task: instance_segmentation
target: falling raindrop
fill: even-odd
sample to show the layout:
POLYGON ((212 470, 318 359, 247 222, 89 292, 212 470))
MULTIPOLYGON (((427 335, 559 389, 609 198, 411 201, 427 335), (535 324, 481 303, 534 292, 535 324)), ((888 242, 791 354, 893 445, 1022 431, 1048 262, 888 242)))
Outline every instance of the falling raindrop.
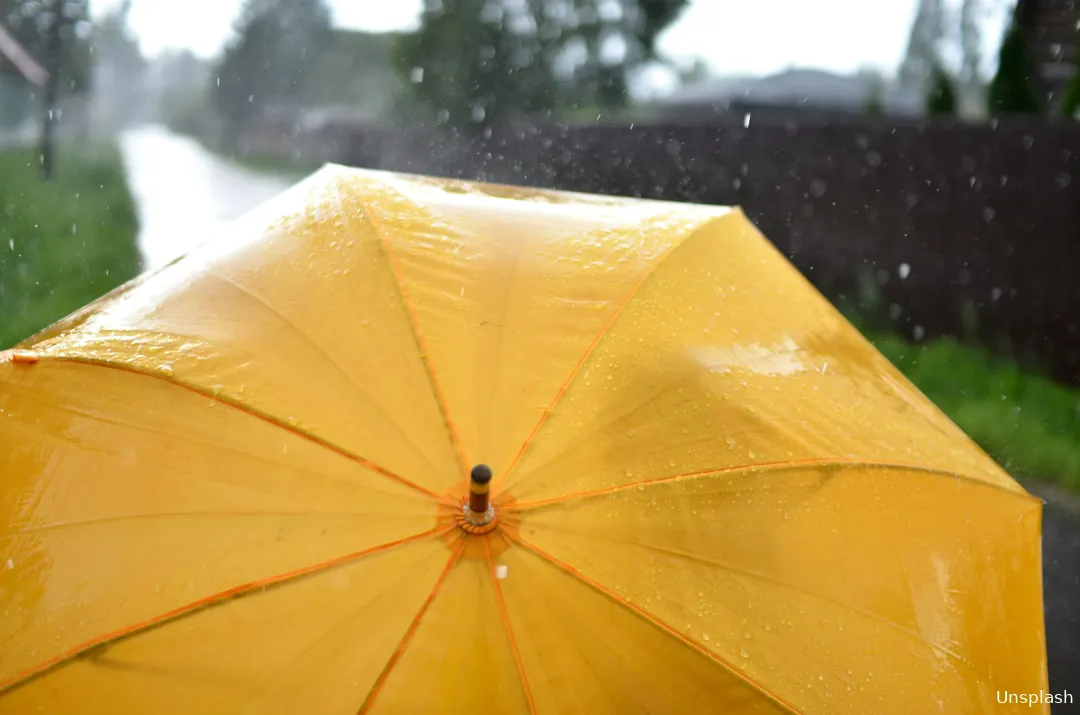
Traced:
POLYGON ((901 280, 906 280, 910 273, 910 265, 906 262, 900 264, 898 268, 898 275, 901 280))

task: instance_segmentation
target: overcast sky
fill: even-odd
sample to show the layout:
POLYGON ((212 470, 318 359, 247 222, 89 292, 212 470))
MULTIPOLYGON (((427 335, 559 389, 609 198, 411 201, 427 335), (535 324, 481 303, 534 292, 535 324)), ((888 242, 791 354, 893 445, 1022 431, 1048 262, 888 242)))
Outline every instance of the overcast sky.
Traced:
MULTIPOLYGON (((702 57, 716 73, 765 74, 798 65, 849 73, 867 65, 893 72, 902 58, 917 0, 691 0, 690 6, 661 39, 661 49, 671 57, 702 57)), ((167 49, 187 48, 206 58, 217 53, 230 34, 242 0, 133 0, 131 23, 145 54, 155 55, 167 49)), ((377 31, 415 27, 422 0, 330 0, 338 26, 377 31)), ((988 13, 984 27, 985 55, 992 56, 1000 37, 1005 0, 986 0, 995 10, 988 13)), ((118 4, 120 0, 98 0, 94 3, 97 13, 118 4)))

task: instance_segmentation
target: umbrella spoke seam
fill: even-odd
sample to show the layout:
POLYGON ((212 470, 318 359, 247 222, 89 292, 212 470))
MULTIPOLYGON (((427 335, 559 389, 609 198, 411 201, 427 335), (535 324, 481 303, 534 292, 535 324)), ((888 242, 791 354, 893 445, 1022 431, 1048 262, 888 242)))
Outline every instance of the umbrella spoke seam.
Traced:
POLYGON ((712 217, 689 230, 678 242, 671 245, 654 260, 638 278, 620 301, 614 313, 603 326, 577 362, 566 379, 558 389, 551 403, 546 407, 533 429, 525 440, 511 464, 503 473, 493 487, 501 486, 517 466, 528 448, 533 442, 544 424, 554 411, 575 379, 608 333, 640 291, 641 287, 654 275, 656 271, 665 261, 705 228, 723 217, 712 217))
POLYGON ((732 665, 697 642, 679 632, 650 614, 583 574, 573 567, 524 540, 518 535, 511 536, 508 532, 508 537, 544 560, 647 622, 718 665, 738 680, 762 694, 772 702, 794 715, 802 715, 801 711, 744 674, 732 665))
POLYGON ((167 625, 205 610, 309 576, 316 575, 376 553, 434 536, 440 536, 451 531, 456 527, 436 528, 292 571, 242 584, 160 614, 145 621, 112 631, 85 642, 24 671, 5 682, 0 682, 0 695, 20 687, 76 660, 102 653, 110 646, 167 625))
POLYGON ((489 573, 497 600, 502 621, 513 653, 519 676, 521 680, 531 715, 536 715, 536 708, 528 678, 525 669, 523 659, 511 623, 507 606, 504 595, 495 575, 495 565, 490 546, 489 535, 485 534, 483 538, 489 573))
POLYGON ((85 365, 115 370, 162 381, 208 398, 280 428, 300 438, 318 445, 342 456, 372 471, 440 502, 445 501, 444 497, 409 480, 386 468, 312 433, 286 423, 251 406, 222 395, 216 395, 200 387, 157 373, 141 370, 131 366, 110 362, 106 360, 72 355, 43 355, 42 361, 85 365))
POLYGON ((770 472, 809 467, 839 468, 858 467, 880 470, 914 471, 938 476, 954 478, 968 484, 990 488, 1033 502, 1040 501, 1030 495, 1005 489, 998 485, 986 482, 969 475, 924 465, 895 462, 878 462, 858 460, 828 459, 768 463, 702 471, 647 480, 594 490, 571 493, 543 500, 518 502, 502 507, 507 511, 523 511, 560 505, 568 502, 584 500, 630 490, 642 486, 655 486, 683 480, 722 475, 737 475, 758 472, 770 472))
POLYGON ((642 543, 638 544, 623 539, 585 534, 581 532, 571 531, 567 533, 589 536, 622 545, 637 546, 659 553, 713 567, 730 574, 773 584, 841 606, 865 618, 879 622, 911 639, 916 641, 935 651, 952 659, 975 671, 976 667, 971 661, 953 650, 931 642, 917 632, 865 608, 854 605, 846 601, 786 580, 761 572, 735 566, 726 562, 675 549, 642 543))
MULTIPOLYGON (((369 712, 393 670, 400 661, 429 608, 434 601, 440 589, 464 550, 466 543, 466 539, 462 538, 448 560, 446 565, 433 586, 430 593, 416 615, 370 690, 368 695, 358 711, 358 715, 369 712)), ((457 527, 451 527, 445 531, 452 530, 457 527)))
POLYGON ((287 325, 295 330, 317 353, 321 355, 348 384, 367 399, 375 408, 417 452, 420 457, 428 464, 432 466, 426 455, 416 443, 411 433, 400 426, 368 392, 346 372, 344 368, 313 338, 301 329, 298 325, 254 291, 222 273, 212 272, 207 275, 232 287, 275 315, 287 325))
POLYGON ((463 444, 455 424, 450 416, 446 398, 438 379, 432 362, 428 343, 421 329, 418 315, 410 297, 398 265, 396 255, 392 248, 386 231, 377 212, 364 199, 357 199, 364 215, 368 219, 377 235, 398 290, 398 294, 409 318, 409 322, 435 397, 459 461, 459 466, 463 475, 467 477, 469 470, 469 462, 464 450, 463 444))

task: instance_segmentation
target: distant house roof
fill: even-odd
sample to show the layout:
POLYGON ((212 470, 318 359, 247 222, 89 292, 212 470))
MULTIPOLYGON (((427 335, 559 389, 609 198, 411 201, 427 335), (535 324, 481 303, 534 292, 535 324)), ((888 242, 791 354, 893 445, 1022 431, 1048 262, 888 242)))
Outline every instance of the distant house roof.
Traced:
MULTIPOLYGON (((670 107, 705 106, 710 105, 720 108, 733 108, 750 106, 784 108, 804 108, 822 110, 862 112, 874 96, 873 86, 867 78, 859 76, 847 76, 814 69, 794 69, 762 78, 732 77, 714 79, 680 88, 658 102, 660 106, 670 107)), ((893 114, 919 114, 922 110, 921 98, 896 87, 884 86, 880 97, 884 111, 893 114)))

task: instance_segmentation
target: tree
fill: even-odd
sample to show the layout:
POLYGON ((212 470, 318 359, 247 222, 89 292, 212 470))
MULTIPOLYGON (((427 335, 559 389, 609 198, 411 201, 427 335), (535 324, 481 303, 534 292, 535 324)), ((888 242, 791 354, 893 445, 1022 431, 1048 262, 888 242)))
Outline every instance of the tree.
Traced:
POLYGON ((969 88, 978 87, 982 81, 981 73, 982 53, 981 49, 982 43, 981 20, 985 13, 983 0, 963 0, 960 13, 960 29, 961 65, 958 80, 969 88))
MULTIPOLYGON (((1068 117, 1076 117, 1080 111, 1080 52, 1077 51, 1074 70, 1066 88, 1062 103, 1062 113, 1068 117)), ((1078 45, 1080 45, 1080 31, 1078 31, 1078 45)))
MULTIPOLYGON (((91 56, 89 46, 85 39, 89 29, 88 0, 0 0, 0 19, 13 37, 48 73, 44 88, 42 125, 41 164, 43 177, 50 178, 53 170, 53 140, 56 124, 59 118, 59 103, 62 97, 83 93, 87 89, 91 56)), ((5 62, 0 70, 11 76, 17 71, 5 62)))
MULTIPOLYGON (((89 0, 67 0, 62 3, 58 0, 0 0, 0 21, 29 54, 41 64, 45 64, 50 44, 50 29, 57 10, 61 10, 59 67, 60 73, 58 88, 66 94, 80 94, 88 88, 91 63, 90 45, 87 40, 91 26, 89 19, 89 0)), ((17 75, 17 70, 10 64, 0 60, 0 74, 17 75)))
POLYGON ((214 105, 225 120, 233 141, 246 121, 265 115, 271 108, 287 109, 298 107, 302 101, 311 69, 316 65, 330 30, 330 12, 324 0, 247 0, 239 19, 235 38, 230 42, 217 68, 211 90, 214 105))
POLYGON ((993 115, 1018 114, 1038 114, 1042 109, 1042 101, 1032 81, 1035 71, 1027 46, 1027 40, 1021 20, 1026 9, 1024 0, 1020 0, 1003 38, 999 53, 999 60, 997 72, 990 84, 988 91, 988 110, 993 115))
MULTIPOLYGON (((43 66, 49 61, 55 61, 60 70, 55 80, 55 92, 58 99, 69 96, 83 94, 88 87, 91 56, 89 44, 85 39, 89 31, 88 0, 69 0, 61 5, 57 0, 0 0, 0 23, 37 63, 43 66), (50 29, 58 8, 63 9, 62 22, 56 27, 59 33, 55 57, 50 57, 50 29)), ((18 68, 0 56, 0 87, 4 106, 0 108, 0 117, 4 124, 15 124, 27 119, 36 101, 41 99, 40 93, 30 87, 18 68)))
POLYGON ((952 81, 943 68, 938 66, 934 68, 931 89, 927 96, 926 105, 926 111, 929 116, 954 116, 957 111, 957 100, 952 81))
POLYGON ((934 68, 940 64, 941 47, 946 37, 946 24, 942 0, 920 0, 910 33, 907 48, 898 73, 900 85, 913 91, 924 92, 933 78, 934 68))
POLYGON ((581 106, 616 107, 625 104, 631 75, 646 62, 656 59, 655 43, 661 31, 675 19, 688 0, 441 0, 426 0, 418 31, 400 39, 396 52, 400 72, 407 79, 416 98, 444 122, 474 127, 496 123, 520 115, 581 106))
POLYGON ((118 7, 108 13, 94 26, 91 38, 94 57, 94 90, 95 119, 100 127, 107 130, 114 130, 137 117, 144 97, 143 84, 146 63, 132 34, 129 21, 132 0, 124 0, 118 7))

